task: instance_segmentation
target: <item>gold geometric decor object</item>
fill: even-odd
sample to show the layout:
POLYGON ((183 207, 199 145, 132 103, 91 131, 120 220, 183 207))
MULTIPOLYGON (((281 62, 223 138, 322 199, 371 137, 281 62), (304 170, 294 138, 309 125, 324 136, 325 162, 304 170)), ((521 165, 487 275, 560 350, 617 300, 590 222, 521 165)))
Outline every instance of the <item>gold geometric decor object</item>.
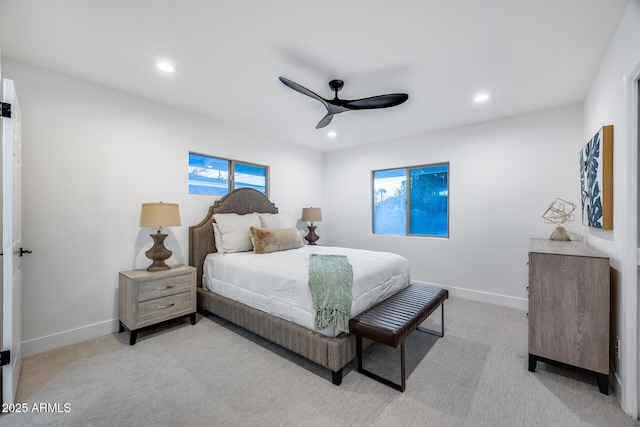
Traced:
POLYGON ((552 223, 557 225, 549 239, 552 240, 569 241, 571 240, 567 232, 563 226, 564 222, 570 222, 575 220, 574 212, 576 208, 576 205, 558 197, 555 201, 553 201, 542 216, 546 223, 552 223))

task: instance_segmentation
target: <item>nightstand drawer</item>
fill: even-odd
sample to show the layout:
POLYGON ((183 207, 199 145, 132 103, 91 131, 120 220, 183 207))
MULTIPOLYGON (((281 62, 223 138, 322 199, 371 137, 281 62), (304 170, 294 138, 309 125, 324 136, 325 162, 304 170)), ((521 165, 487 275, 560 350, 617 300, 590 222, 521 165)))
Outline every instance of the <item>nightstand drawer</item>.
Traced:
POLYGON ((138 289, 138 301, 141 302, 156 298, 167 296, 189 291, 191 288, 191 274, 181 274, 159 279, 140 281, 138 289))
POLYGON ((192 296, 191 292, 184 292, 182 293, 168 296, 151 300, 140 302, 138 306, 138 320, 139 324, 143 324, 149 321, 158 322, 172 318, 182 312, 187 312, 194 311, 192 304, 192 296))

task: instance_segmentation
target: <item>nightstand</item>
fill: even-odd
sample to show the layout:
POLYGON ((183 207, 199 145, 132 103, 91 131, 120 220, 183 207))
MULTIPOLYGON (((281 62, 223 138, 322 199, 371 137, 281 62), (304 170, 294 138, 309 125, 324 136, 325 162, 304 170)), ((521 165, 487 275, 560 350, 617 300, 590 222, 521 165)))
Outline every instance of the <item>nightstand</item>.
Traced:
POLYGON ((189 266, 181 266, 158 272, 150 272, 146 270, 138 270, 119 272, 119 333, 123 332, 126 328, 130 330, 130 345, 134 345, 136 341, 138 332, 142 329, 173 319, 189 317, 193 326, 196 322, 196 268, 189 266))

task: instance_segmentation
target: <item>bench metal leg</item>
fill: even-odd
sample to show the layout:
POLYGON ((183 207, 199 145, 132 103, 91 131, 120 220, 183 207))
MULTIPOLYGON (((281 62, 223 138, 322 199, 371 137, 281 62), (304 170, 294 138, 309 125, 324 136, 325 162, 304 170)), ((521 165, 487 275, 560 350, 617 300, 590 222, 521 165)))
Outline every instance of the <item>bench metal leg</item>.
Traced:
POLYGON ((363 367, 362 348, 362 337, 356 333, 356 345, 358 364, 358 372, 367 376, 377 381, 401 392, 404 392, 406 387, 405 364, 405 353, 404 342, 400 343, 401 370, 401 384, 397 384, 372 372, 367 370, 363 367))
MULTIPOLYGON (((400 343, 401 371, 401 383, 397 384, 372 372, 367 370, 363 367, 362 346, 362 337, 356 333, 356 344, 358 367, 358 372, 399 391, 404 392, 406 387, 405 353, 404 342, 400 343)), ((441 310, 441 330, 437 331, 421 327, 417 327, 418 330, 440 337, 444 337, 444 303, 440 304, 441 310)))
POLYGON ((398 390, 402 392, 404 392, 406 387, 406 383, 405 364, 405 348, 404 343, 403 341, 400 345, 401 353, 401 386, 398 390))
POLYGON ((422 332, 428 333, 435 336, 439 337, 443 337, 444 335, 444 303, 442 303, 440 307, 441 307, 441 331, 437 331, 430 329, 418 326, 417 329, 418 330, 422 332))

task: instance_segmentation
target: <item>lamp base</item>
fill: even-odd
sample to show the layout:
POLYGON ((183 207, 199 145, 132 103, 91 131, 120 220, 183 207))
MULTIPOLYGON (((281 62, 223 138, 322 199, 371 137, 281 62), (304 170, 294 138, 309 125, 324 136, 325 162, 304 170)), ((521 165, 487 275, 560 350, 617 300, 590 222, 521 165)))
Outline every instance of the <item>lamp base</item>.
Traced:
POLYGON ((306 239, 308 241, 308 245, 316 245, 316 243, 315 243, 319 238, 319 237, 315 232, 316 226, 310 225, 312 226, 308 226, 309 232, 305 237, 305 241, 306 239))
POLYGON ((164 261, 169 258, 173 254, 164 245, 164 241, 168 234, 161 234, 158 230, 158 233, 149 235, 154 239, 154 244, 152 248, 145 252, 146 256, 153 261, 151 265, 147 267, 147 271, 161 271, 171 269, 164 261))

